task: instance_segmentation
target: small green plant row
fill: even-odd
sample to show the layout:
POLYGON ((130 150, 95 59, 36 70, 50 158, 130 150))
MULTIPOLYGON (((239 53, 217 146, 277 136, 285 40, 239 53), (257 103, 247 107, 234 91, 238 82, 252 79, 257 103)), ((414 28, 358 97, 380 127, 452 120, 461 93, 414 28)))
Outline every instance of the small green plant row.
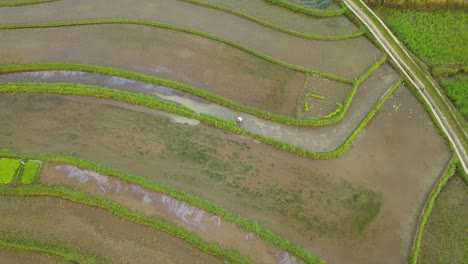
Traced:
POLYGON ((456 169, 456 165, 457 161, 451 162, 448 169, 440 180, 431 194, 427 203, 423 211, 421 219, 418 227, 417 234, 414 246, 414 251, 410 261, 411 264, 417 264, 420 250, 421 246, 422 238, 425 226, 430 215, 435 202, 442 189, 455 173, 456 169))
POLYGON ((307 93, 306 96, 306 98, 314 98, 322 100, 326 99, 324 98, 326 97, 315 93, 307 93))
POLYGON ((316 9, 306 8, 289 2, 285 0, 263 0, 271 4, 279 6, 293 11, 296 12, 308 15, 318 17, 331 17, 343 15, 347 10, 347 6, 341 6, 341 8, 336 10, 325 10, 327 11, 316 9))
MULTIPOLYGON (((339 122, 343 118, 347 108, 342 111, 336 113, 336 115, 319 118, 306 118, 302 119, 295 117, 281 115, 275 114, 252 107, 240 104, 223 97, 217 95, 192 86, 175 81, 146 75, 122 69, 92 65, 68 63, 40 63, 36 64, 30 64, 10 65, 0 66, 0 73, 24 72, 33 71, 59 70, 80 71, 120 77, 132 80, 144 82, 149 84, 165 86, 180 90, 234 110, 250 114, 265 119, 289 125, 304 126, 320 126, 327 125, 339 122)), ((357 80, 352 83, 356 83, 348 94, 345 103, 350 104, 359 85, 373 73, 378 67, 384 63, 387 58, 386 53, 357 80)), ((306 79, 304 88, 310 80, 311 73, 306 73, 306 79)))
MULTIPOLYGON (((30 158, 39 159, 43 161, 56 163, 73 165, 83 169, 95 171, 101 174, 117 178, 153 191, 162 193, 170 196, 180 201, 186 202, 192 205, 219 216, 229 222, 233 223, 246 230, 255 234, 260 238, 275 245, 308 263, 323 263, 323 261, 314 256, 308 251, 296 245, 285 239, 280 237, 271 230, 264 227, 257 222, 236 215, 226 210, 207 200, 202 199, 198 197, 184 192, 176 188, 160 184, 128 173, 121 170, 112 169, 101 164, 74 156, 61 156, 42 154, 20 154, 5 149, 0 151, 0 155, 12 158, 30 158)), ((238 128, 234 123, 232 128, 238 128)), ((213 122, 220 121, 213 118, 213 122)), ((11 189, 18 189, 16 188, 8 188, 11 189)))
POLYGON ((57 0, 16 0, 18 1, 13 1, 1 2, 0 0, 0 7, 12 7, 17 6, 30 5, 43 3, 50 2, 59 1, 57 0))
POLYGON ((34 182, 40 167, 40 163, 37 161, 29 160, 25 163, 19 160, 13 159, 2 158, 0 161, 0 184, 10 184, 17 176, 21 176, 21 184, 30 184, 34 182))
POLYGON ((264 54, 242 45, 208 33, 185 27, 169 24, 154 21, 134 19, 94 19, 90 20, 69 21, 61 22, 38 23, 24 24, 20 24, 0 25, 0 29, 14 29, 37 28, 64 27, 71 26, 96 25, 101 24, 129 24, 150 26, 187 33, 196 35, 216 41, 234 47, 259 58, 272 63, 288 69, 300 72, 315 74, 324 78, 350 84, 352 84, 353 80, 327 73, 320 72, 297 65, 291 64, 264 54))
POLYGON ((192 4, 214 9, 235 15, 254 22, 261 25, 290 35, 308 39, 319 40, 328 40, 330 41, 343 40, 355 38, 362 36, 364 33, 361 28, 355 32, 347 34, 337 35, 317 35, 300 32, 291 30, 262 20, 236 10, 230 8, 217 5, 197 0, 179 0, 182 1, 187 2, 192 4))
POLYGON ((351 146, 354 140, 365 126, 380 108, 389 96, 402 83, 402 79, 394 84, 386 94, 377 103, 364 119, 340 147, 330 152, 314 152, 290 145, 283 142, 244 130, 236 126, 235 122, 227 120, 203 113, 197 114, 190 109, 180 105, 151 96, 112 89, 96 86, 77 84, 62 83, 56 84, 30 83, 12 83, 0 85, 0 93, 52 93, 66 95, 75 95, 86 96, 109 99, 120 101, 164 111, 189 118, 196 119, 208 125, 240 135, 247 136, 278 148, 304 157, 318 159, 329 159, 338 157, 345 153, 351 146))
POLYGON ((52 246, 32 241, 26 240, 20 240, 12 238, 8 238, 2 237, 0 240, 0 248, 12 249, 17 250, 45 254, 62 258, 67 262, 79 263, 98 264, 103 264, 112 263, 107 260, 101 257, 94 255, 85 254, 77 252, 72 251, 65 245, 56 245, 52 246))
POLYGON ((161 230, 171 235, 175 236, 184 240, 206 253, 220 258, 233 263, 254 263, 250 260, 234 250, 222 248, 219 244, 206 242, 197 235, 188 231, 174 223, 162 219, 157 217, 151 217, 145 216, 135 211, 121 205, 96 196, 87 195, 86 193, 61 186, 50 186, 38 184, 27 186, 22 186, 14 188, 0 188, 0 195, 35 196, 48 196, 64 198, 71 201, 101 208, 110 211, 115 215, 124 219, 156 229, 161 230))

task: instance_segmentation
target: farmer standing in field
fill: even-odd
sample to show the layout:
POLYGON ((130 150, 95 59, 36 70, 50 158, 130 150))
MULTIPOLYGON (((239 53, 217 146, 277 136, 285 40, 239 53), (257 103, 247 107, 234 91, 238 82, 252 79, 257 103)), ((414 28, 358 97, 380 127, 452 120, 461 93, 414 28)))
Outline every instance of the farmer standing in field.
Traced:
POLYGON ((237 117, 236 122, 239 127, 242 125, 243 121, 242 117, 237 117))

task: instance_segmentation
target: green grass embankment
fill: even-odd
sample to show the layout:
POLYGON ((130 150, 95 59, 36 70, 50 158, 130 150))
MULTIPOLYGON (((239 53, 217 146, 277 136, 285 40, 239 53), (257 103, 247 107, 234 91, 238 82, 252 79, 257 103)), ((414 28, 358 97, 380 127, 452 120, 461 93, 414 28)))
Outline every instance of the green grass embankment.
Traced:
POLYGON ((38 4, 57 1, 59 0, 17 0, 15 1, 11 1, 1 2, 0 0, 0 7, 9 7, 20 6, 38 4))
POLYGON ((53 246, 25 240, 19 240, 10 238, 6 238, 2 237, 0 240, 0 248, 12 249, 21 251, 38 253, 45 254, 62 258, 64 261, 72 263, 95 264, 103 264, 112 263, 107 260, 101 257, 94 255, 85 254, 73 251, 65 245, 55 245, 53 246))
POLYGON ((0 188, 0 195, 36 196, 50 196, 63 198, 75 202, 97 207, 102 208, 111 212, 115 215, 133 222, 161 230, 167 233, 180 238, 186 241, 206 253, 234 263, 254 263, 236 251, 221 248, 220 244, 212 243, 207 243, 195 234, 188 231, 171 222, 166 221, 156 217, 148 217, 121 205, 95 196, 90 196, 82 192, 61 186, 50 186, 36 184, 32 185, 12 188, 0 188))
POLYGON ((179 1, 187 2, 192 4, 214 9, 235 15, 254 22, 258 24, 272 29, 278 31, 294 36, 308 39, 319 40, 327 40, 331 41, 351 39, 356 38, 363 35, 363 31, 359 30, 353 33, 346 34, 340 35, 318 35, 305 33, 296 31, 270 23, 239 11, 226 7, 205 2, 198 0, 181 0, 179 1))
MULTIPOLYGON (((180 201, 186 202, 213 214, 220 216, 226 221, 231 222, 248 231, 253 233, 258 237, 277 246, 282 249, 301 259, 307 263, 323 263, 321 260, 314 256, 308 251, 275 234, 273 231, 264 227, 257 222, 238 216, 218 206, 211 202, 190 194, 183 192, 178 189, 160 184, 125 172, 120 170, 112 169, 100 164, 73 156, 60 156, 41 154, 20 154, 5 150, 0 150, 0 156, 16 158, 24 158, 37 159, 48 162, 73 165, 83 169, 95 171, 101 174, 117 178, 133 184, 136 184, 150 190, 168 195, 180 201)), ((28 190, 24 188, 31 187, 26 185, 23 189, 28 190)), ((12 190, 12 188, 0 190, 12 190)), ((61 189, 58 189, 60 194, 62 193, 61 189)))
MULTIPOLYGON (((364 73, 359 79, 352 81, 353 86, 346 98, 344 104, 346 107, 341 108, 327 116, 319 118, 309 118, 301 119, 294 117, 286 116, 275 114, 252 107, 240 104, 232 101, 228 99, 192 86, 184 84, 171 80, 164 79, 146 75, 126 70, 108 67, 81 64, 65 63, 48 63, 0 66, 0 73, 24 72, 31 71, 59 70, 80 71, 120 77, 132 80, 144 82, 149 84, 165 86, 180 90, 229 108, 265 119, 289 125, 306 126, 320 126, 327 125, 339 122, 344 116, 348 108, 351 103, 358 88, 376 69, 384 63, 387 58, 385 53, 381 58, 364 73)), ((312 73, 307 72, 306 75, 310 76, 312 73)))

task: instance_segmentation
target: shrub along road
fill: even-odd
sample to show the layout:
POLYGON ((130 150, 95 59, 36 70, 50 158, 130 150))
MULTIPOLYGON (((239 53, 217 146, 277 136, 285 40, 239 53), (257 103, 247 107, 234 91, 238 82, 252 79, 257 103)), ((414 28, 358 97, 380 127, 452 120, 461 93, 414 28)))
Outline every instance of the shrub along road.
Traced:
MULTIPOLYGON (((426 103, 430 106, 429 108, 446 135, 459 159, 466 174, 468 174, 468 157, 462 142, 468 137, 462 126, 457 119, 449 106, 441 105, 448 109, 454 122, 460 131, 458 135, 449 122, 441 108, 435 101, 431 94, 425 89, 425 83, 420 76, 417 65, 405 51, 401 44, 379 18, 363 3, 359 0, 357 5, 353 0, 344 0, 344 2, 349 8, 365 25, 375 37, 393 60, 398 67, 416 88, 426 103), (404 51, 401 55, 391 43, 398 45, 398 49, 404 51), (383 28, 390 37, 387 37, 381 30, 379 26, 383 28), (362 6, 366 9, 364 11, 358 6, 362 6), (372 14, 372 18, 367 15, 372 14), (379 25, 374 21, 378 21, 379 25)), ((429 77, 425 77, 432 87, 426 87, 435 89, 440 100, 445 103, 442 93, 429 77)))

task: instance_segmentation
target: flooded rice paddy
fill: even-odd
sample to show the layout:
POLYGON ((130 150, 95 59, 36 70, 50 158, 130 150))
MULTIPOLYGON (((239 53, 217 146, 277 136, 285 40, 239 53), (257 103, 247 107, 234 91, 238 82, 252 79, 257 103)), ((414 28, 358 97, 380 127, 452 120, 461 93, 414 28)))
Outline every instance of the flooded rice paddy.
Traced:
POLYGON ((261 20, 293 31, 315 35, 328 35, 333 36, 352 33, 358 31, 358 28, 349 20, 344 16, 324 18, 317 18, 310 16, 293 12, 289 12, 283 8, 270 4, 263 0, 238 0, 234 1, 226 0, 198 0, 195 2, 207 3, 235 10, 261 20))
POLYGON ((94 25, 60 28, 28 29, 2 31, 2 40, 0 44, 0 53, 17 55, 16 59, 1 63, 69 62, 116 67, 174 80, 191 85, 242 104, 253 106, 268 111, 288 115, 294 115, 297 98, 303 89, 305 74, 284 68, 227 45, 195 35, 164 29, 146 26, 128 25, 94 25))
POLYGON ((24 251, 10 249, 0 248, 0 258, 3 263, 7 263, 30 264, 63 264, 70 263, 59 257, 55 257, 47 255, 48 254, 35 253, 24 251))
POLYGON ((384 106, 358 138, 353 147, 343 157, 332 160, 312 160, 299 157, 256 142, 201 125, 191 126, 172 122, 156 113, 127 107, 123 104, 97 99, 51 95, 0 95, 0 147, 22 152, 78 155, 114 168, 122 169, 160 183, 176 187, 214 202, 218 205, 240 215, 259 221, 282 236, 303 246, 325 260, 334 263, 352 262, 359 263, 401 263, 408 256, 412 235, 427 192, 442 171, 450 157, 450 152, 421 105, 403 86, 384 106))
POLYGON ((199 251, 183 240, 151 228, 118 218, 111 213, 103 209, 71 202, 60 198, 44 197, 20 197, 0 196, 0 235, 35 241, 39 243, 54 245, 58 243, 64 244, 71 250, 103 257, 113 263, 191 263, 195 262, 206 263, 222 263, 222 261, 199 251))
MULTIPOLYGON (((0 23, 4 24, 65 21, 105 18, 122 18, 145 19, 186 27, 203 31, 243 45, 257 51, 278 59, 322 72, 330 73, 353 79, 357 78, 365 72, 380 56, 381 52, 368 40, 364 36, 347 40, 337 41, 319 41, 300 38, 276 31, 253 22, 224 12, 179 1, 171 0, 142 0, 137 3, 120 0, 63 0, 44 4, 0 9, 0 23)), ((152 42, 147 42, 154 36, 147 34, 140 34, 134 33, 129 36, 138 35, 138 45, 133 53, 145 54, 144 50, 146 46, 152 46, 152 42)), ((33 51, 33 47, 24 48, 19 52, 12 54, 0 46, 0 57, 16 55, 16 56, 33 51)), ((59 30, 53 38, 63 40, 71 37, 67 34, 59 30)), ((56 50, 73 49, 78 45, 70 45, 64 46, 54 43, 56 50)), ((7 34, 13 34, 2 30, 2 43, 6 41, 7 34)), ((122 54, 114 53, 113 57, 121 59, 122 54)), ((23 46, 26 39, 14 43, 23 46)), ((21 31, 21 38, 27 38, 25 31, 21 31)), ((199 59, 197 65, 209 64, 199 59)), ((39 37, 34 39, 35 43, 39 43, 42 39, 39 37)), ((105 47, 111 49, 115 45, 110 45, 105 47)), ((180 58, 185 53, 177 53, 180 58)), ((232 62, 239 62, 238 58, 232 62)), ((76 42, 81 45, 80 41, 76 42)))
MULTIPOLYGON (((259 118, 208 102, 182 92, 165 87, 150 85, 140 82, 119 78, 79 72, 54 71, 4 74, 0 75, 0 83, 17 81, 28 82, 74 82, 97 85, 156 96, 160 98, 181 104, 198 113, 209 113, 232 121, 238 116, 242 116, 244 121, 243 128, 249 131, 270 137, 311 151, 320 152, 333 151, 343 143, 379 100, 398 79, 398 75, 388 64, 384 64, 371 75, 359 88, 348 111, 342 121, 334 125, 315 128, 311 127, 297 127, 284 125, 259 118)), ((313 77, 310 83, 312 91, 320 91, 321 95, 333 97, 333 91, 324 91, 314 85, 319 78, 313 77)), ((310 104, 313 109, 327 106, 327 104, 317 105, 311 100, 310 104)), ((330 101, 336 106, 332 98, 324 98, 330 106, 330 101)), ((335 87, 332 83, 329 88, 335 87)))
POLYGON ((256 236, 231 223, 225 221, 217 216, 163 194, 147 190, 137 185, 131 184, 121 180, 103 175, 92 171, 82 170, 76 167, 68 165, 59 165, 47 164, 43 170, 40 181, 52 185, 63 185, 84 191, 89 194, 98 196, 118 203, 149 216, 156 215, 166 220, 177 223, 186 229, 197 234, 205 241, 218 243, 224 248, 230 248, 236 250, 256 263, 298 263, 296 258, 262 240, 257 239, 256 236), (291 256, 286 260, 284 256, 291 256))

